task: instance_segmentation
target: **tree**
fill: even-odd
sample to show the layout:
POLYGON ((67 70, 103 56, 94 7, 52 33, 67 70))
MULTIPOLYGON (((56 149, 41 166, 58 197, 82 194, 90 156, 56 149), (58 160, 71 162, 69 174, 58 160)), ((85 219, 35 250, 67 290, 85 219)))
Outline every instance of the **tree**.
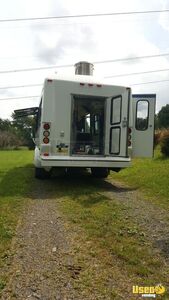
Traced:
POLYGON ((17 149, 21 144, 21 140, 18 138, 16 134, 9 131, 3 130, 2 132, 0 129, 0 149, 6 149, 10 148, 9 149, 13 148, 17 149))
POLYGON ((34 149, 34 144, 32 138, 32 132, 35 132, 35 126, 36 124, 35 117, 27 116, 23 117, 19 117, 14 113, 12 114, 13 122, 13 126, 15 129, 17 133, 18 137, 20 137, 23 141, 24 146, 26 146, 30 149, 34 149))
POLYGON ((3 131, 11 131, 12 129, 12 125, 11 121, 10 121, 7 119, 2 120, 4 119, 0 119, 0 130, 3 131))
POLYGON ((17 134, 16 130, 13 125, 13 124, 10 120, 6 119, 0 119, 0 149, 14 148, 18 148, 22 143, 22 141, 17 134))
POLYGON ((169 128, 169 104, 166 104, 166 106, 163 106, 159 112, 158 115, 158 119, 159 127, 162 128, 169 128))

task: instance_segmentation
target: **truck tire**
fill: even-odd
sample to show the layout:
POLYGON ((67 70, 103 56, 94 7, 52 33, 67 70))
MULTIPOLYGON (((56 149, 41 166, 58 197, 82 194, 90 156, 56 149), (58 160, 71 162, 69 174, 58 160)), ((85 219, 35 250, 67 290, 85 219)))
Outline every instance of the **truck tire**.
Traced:
POLYGON ((40 179, 48 179, 50 176, 50 172, 49 172, 42 168, 39 168, 35 167, 35 178, 40 179))
POLYGON ((107 168, 91 168, 91 172, 93 177, 100 178, 107 178, 109 174, 109 169, 107 168))

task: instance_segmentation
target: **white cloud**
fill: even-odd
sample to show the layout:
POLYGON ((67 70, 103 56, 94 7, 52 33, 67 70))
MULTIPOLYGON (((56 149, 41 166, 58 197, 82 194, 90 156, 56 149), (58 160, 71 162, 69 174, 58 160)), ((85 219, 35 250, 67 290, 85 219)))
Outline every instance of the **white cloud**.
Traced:
MULTIPOLYGON (((159 19, 159 23, 162 27, 163 28, 168 31, 169 31, 169 12, 164 12, 160 14, 159 19)), ((162 3, 162 9, 169 9, 169 0, 163 0, 161 1, 162 3)))
MULTIPOLYGON (((19 69, 33 67, 39 67, 45 65, 58 65, 73 64, 81 60, 96 61, 135 56, 139 56, 156 54, 168 52, 169 48, 168 37, 169 24, 168 13, 166 18, 165 14, 158 15, 140 15, 109 17, 59 19, 54 20, 18 23, 8 23, 0 24, 1 41, 0 54, 0 62, 1 66, 0 70, 19 69), (163 49, 161 45, 164 40, 163 49)), ((169 1, 163 0, 129 0, 126 2, 123 0, 106 0, 102 2, 88 0, 84 1, 74 0, 47 0, 49 1, 41 0, 30 0, 25 5, 25 1, 17 0, 12 1, 8 0, 4 1, 0 0, 0 19, 17 18, 70 15, 115 12, 120 11, 128 11, 151 10, 169 8, 169 1)), ((99 75, 106 76, 116 74, 139 72, 151 70, 169 68, 168 56, 160 58, 144 59, 133 61, 95 65, 95 75, 99 75)), ((45 77, 54 72, 67 73, 74 72, 73 68, 68 68, 62 69, 58 68, 58 70, 44 70, 31 72, 4 74, 0 74, 0 86, 8 86, 41 83, 45 77)), ((137 86, 133 86, 133 92, 136 93, 142 92, 157 93, 158 99, 157 106, 159 110, 162 105, 168 102, 169 88, 168 82, 164 83, 137 86)), ((169 78, 169 72, 140 75, 113 78, 109 80, 112 84, 127 85, 149 81, 161 80, 169 78)), ((38 100, 1 101, 0 104, 4 106, 0 113, 0 117, 9 117, 14 109, 32 106, 33 102, 37 104, 38 100)), ((0 90, 0 98, 12 96, 24 96, 40 94, 41 88, 28 88, 8 90, 0 90)))

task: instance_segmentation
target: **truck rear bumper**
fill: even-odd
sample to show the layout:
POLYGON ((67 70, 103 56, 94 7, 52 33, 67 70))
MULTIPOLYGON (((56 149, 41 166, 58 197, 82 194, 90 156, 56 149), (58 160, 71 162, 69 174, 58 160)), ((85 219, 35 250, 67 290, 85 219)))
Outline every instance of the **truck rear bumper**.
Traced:
POLYGON ((129 158, 123 157, 89 157, 61 156, 62 157, 54 156, 48 156, 50 157, 41 156, 41 167, 84 167, 88 168, 93 167, 99 167, 118 168, 122 168, 129 167, 131 163, 131 160, 129 156, 129 158))

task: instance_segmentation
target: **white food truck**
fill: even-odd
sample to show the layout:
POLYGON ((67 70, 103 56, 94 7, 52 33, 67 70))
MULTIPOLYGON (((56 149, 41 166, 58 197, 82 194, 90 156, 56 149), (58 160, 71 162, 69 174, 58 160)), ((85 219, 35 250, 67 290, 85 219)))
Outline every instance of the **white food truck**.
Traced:
POLYGON ((86 62, 80 62, 75 65, 76 69, 74 76, 67 78, 56 75, 45 79, 40 102, 39 108, 35 108, 15 111, 17 114, 26 111, 30 114, 34 111, 37 115, 37 125, 35 139, 35 176, 38 178, 45 178, 50 176, 52 170, 67 170, 73 168, 90 168, 92 175, 98 177, 107 177, 110 170, 117 171, 130 166, 131 162, 131 157, 153 157, 154 126, 155 104, 156 94, 148 94, 132 95, 130 87, 111 85, 99 80, 92 75, 93 65, 86 62))

